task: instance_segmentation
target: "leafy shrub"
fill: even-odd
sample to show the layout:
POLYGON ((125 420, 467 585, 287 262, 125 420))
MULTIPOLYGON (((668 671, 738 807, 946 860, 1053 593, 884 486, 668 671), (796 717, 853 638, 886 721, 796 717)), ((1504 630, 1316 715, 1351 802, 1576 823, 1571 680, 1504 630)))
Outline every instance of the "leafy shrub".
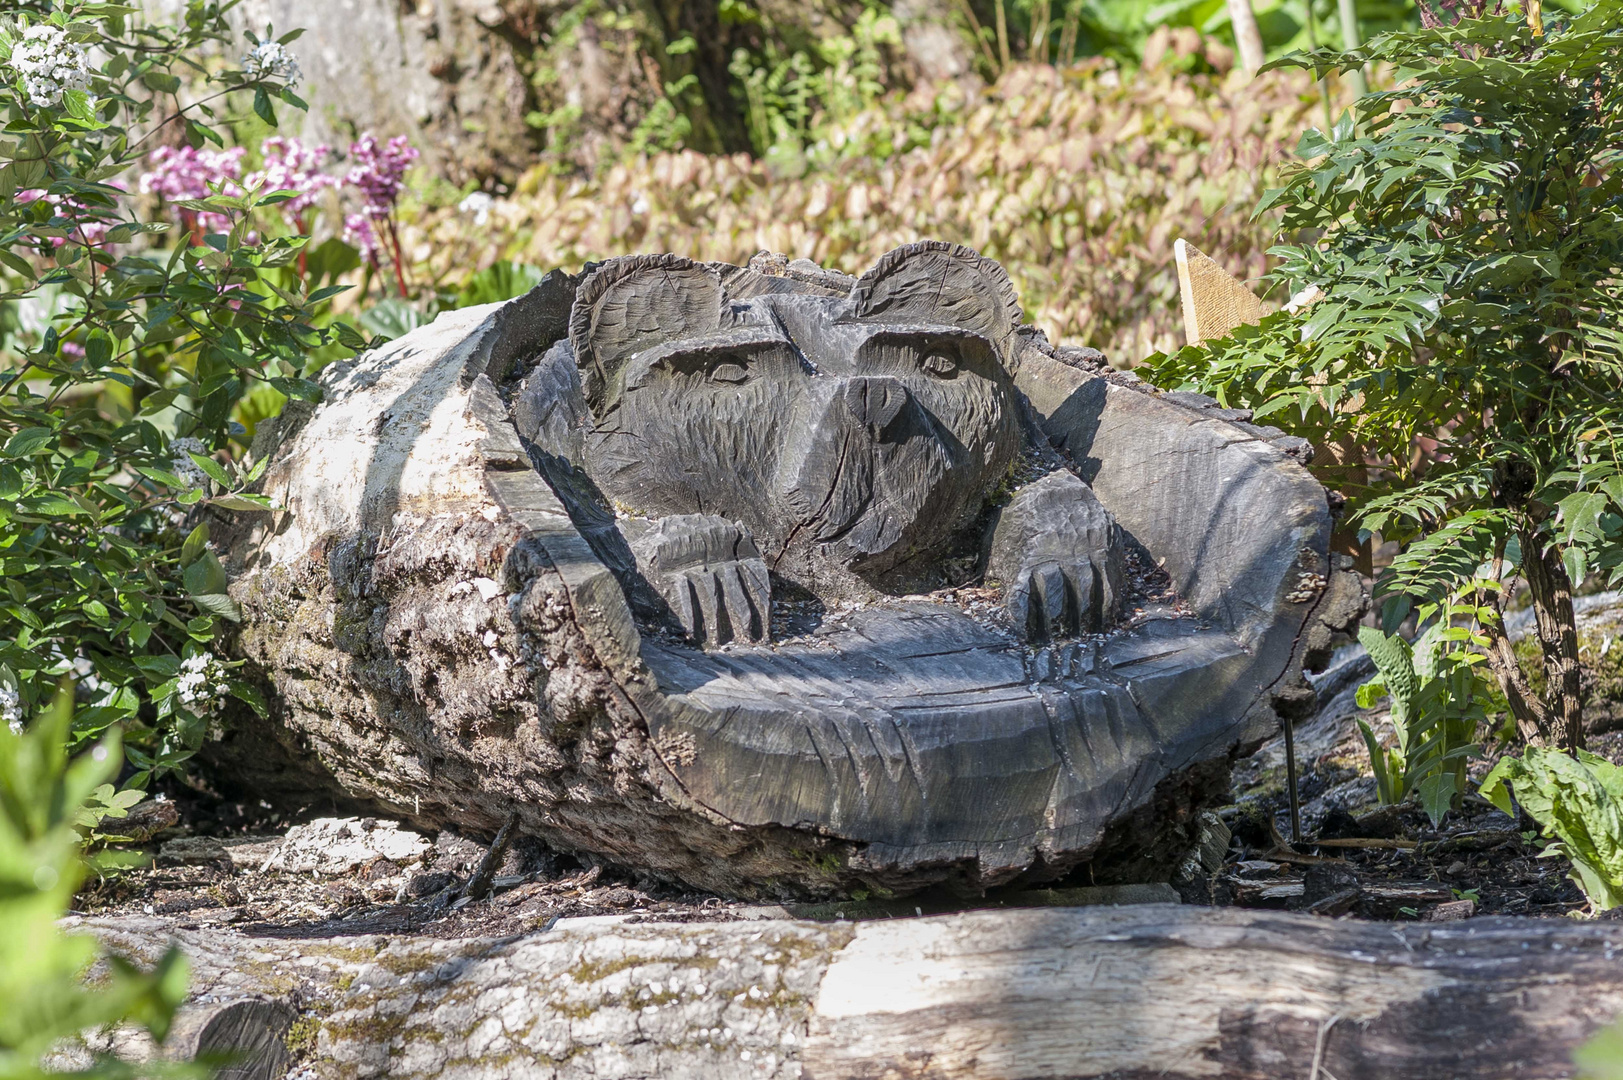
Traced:
POLYGON ((1436 619, 1412 646, 1400 636, 1384 634, 1373 627, 1360 628, 1359 639, 1377 667, 1377 676, 1359 688, 1356 701, 1361 708, 1373 708, 1383 691, 1390 701, 1390 718, 1396 745, 1390 749, 1383 748, 1369 724, 1361 718, 1357 721, 1370 755, 1381 803, 1391 805, 1415 794, 1435 827, 1465 789, 1467 760, 1481 751, 1475 740, 1479 727, 1487 721, 1491 692, 1481 674, 1482 654, 1463 647, 1474 643, 1472 634, 1446 616, 1436 619))
POLYGON ((0 1079, 36 1080, 64 1076, 100 1077, 129 1076, 133 1070, 119 1062, 104 1059, 83 1072, 44 1071, 42 1056, 89 1029, 130 1020, 147 1028, 160 1042, 186 990, 187 968, 184 958, 172 948, 151 971, 143 972, 118 957, 106 957, 106 975, 92 988, 84 982, 85 969, 99 956, 95 941, 87 936, 63 934, 56 926, 83 879, 85 866, 80 854, 83 833, 98 817, 93 803, 119 769, 121 757, 116 729, 72 762, 65 751, 74 706, 69 689, 22 734, 0 727, 0 1079))
MULTIPOLYGON (((1234 41, 1226 2, 1219 0, 1010 0, 1008 10, 1009 33, 1031 58, 1068 62, 1079 55, 1105 54, 1130 63, 1143 54, 1146 39, 1160 27, 1185 28, 1220 37, 1232 47, 1234 41)), ((1343 37, 1336 0, 1254 0, 1252 6, 1267 53, 1273 57, 1343 37)), ((1356 10, 1364 36, 1417 24, 1416 5, 1390 0, 1360 0, 1356 10)))
POLYGON ((1467 3, 1457 24, 1383 36, 1361 51, 1283 60, 1323 72, 1382 62, 1396 67, 1399 88, 1365 96, 1330 131, 1310 130, 1297 146, 1300 162, 1260 204, 1303 240, 1272 249, 1281 262, 1273 278, 1294 292, 1316 286, 1327 296, 1300 316, 1281 311, 1227 339, 1152 360, 1157 383, 1198 388, 1341 452, 1320 474, 1350 496, 1358 525, 1409 545, 1376 586, 1389 631, 1417 606, 1480 588, 1493 608, 1514 577, 1526 581, 1535 611, 1548 691, 1536 696, 1520 672, 1496 611, 1480 623, 1490 662, 1524 736, 1582 744, 1582 707, 1571 591, 1593 572, 1623 582, 1623 175, 1623 0, 1599 0, 1585 13, 1538 34, 1514 9, 1504 16, 1483 15, 1484 2, 1467 3))
POLYGON ((63 674, 75 677, 80 703, 69 731, 77 745, 122 722, 139 784, 155 770, 175 769, 198 747, 221 700, 231 694, 259 709, 257 695, 213 655, 222 624, 237 617, 219 561, 186 519, 200 505, 253 512, 270 504, 245 490, 258 471, 238 464, 252 420, 278 408, 285 395, 312 398, 305 362, 312 351, 354 332, 315 324, 316 312, 341 286, 316 287, 297 267, 308 240, 280 223, 278 208, 301 193, 244 191, 234 185, 239 155, 202 150, 227 142, 217 108, 236 99, 274 127, 277 103, 303 107, 291 88, 299 72, 285 42, 250 39, 240 67, 196 59, 231 48, 223 3, 190 0, 178 27, 133 21, 126 6, 33 2, 0 16, 0 106, 10 119, 0 139, 0 298, 7 313, 0 355, 0 688, 19 715, 41 704, 63 674), (146 214, 123 180, 161 140, 172 140, 151 169, 186 227, 180 233, 146 214))
POLYGON ((1545 856, 1565 855, 1573 866, 1573 880, 1581 887, 1595 910, 1608 910, 1623 905, 1623 769, 1582 749, 1573 756, 1554 750, 1530 746, 1521 757, 1503 757, 1483 780, 1480 793, 1506 813, 1515 813, 1511 797, 1540 825, 1544 835, 1556 839, 1545 848, 1545 856))
POLYGON ((736 52, 729 70, 742 86, 754 149, 776 173, 791 176, 803 175, 808 168, 860 156, 890 156, 897 147, 872 137, 889 135, 887 130, 852 124, 860 115, 875 108, 886 90, 885 49, 901 46, 900 28, 895 18, 869 7, 858 18, 850 33, 827 37, 815 43, 815 58, 802 49, 785 55, 772 37, 767 39, 765 57, 757 57, 742 49, 736 52))
POLYGON ((955 85, 922 88, 906 98, 887 97, 846 124, 849 137, 876 146, 913 147, 892 156, 854 157, 788 180, 760 160, 683 151, 623 163, 589 178, 559 176, 542 167, 530 173, 500 210, 505 230, 470 228, 470 216, 447 208, 417 219, 405 246, 431 249, 431 264, 413 275, 455 284, 459 268, 510 260, 548 269, 640 251, 673 251, 701 259, 743 262, 764 248, 858 273, 893 246, 925 237, 962 241, 998 259, 1012 272, 1029 318, 1056 339, 1099 347, 1125 363, 1182 339, 1171 241, 1184 235, 1244 278, 1263 274, 1272 222, 1250 220, 1249 212, 1302 127, 1322 105, 1307 75, 1274 74, 1245 85, 1157 66, 1129 75, 1097 62, 1064 72, 1045 65, 1018 65, 983 94, 967 95, 955 85))

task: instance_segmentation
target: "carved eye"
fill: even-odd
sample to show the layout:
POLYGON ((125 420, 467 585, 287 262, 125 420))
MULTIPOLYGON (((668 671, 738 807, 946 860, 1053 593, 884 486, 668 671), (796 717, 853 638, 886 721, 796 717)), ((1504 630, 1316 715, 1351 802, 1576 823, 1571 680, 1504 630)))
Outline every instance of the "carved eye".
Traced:
POLYGON ((711 378, 717 381, 731 383, 741 383, 747 380, 748 374, 745 368, 738 364, 729 362, 716 365, 711 370, 710 374, 711 378))
POLYGON ((954 374, 958 366, 955 358, 940 350, 936 350, 925 356, 921 363, 923 370, 939 377, 946 378, 954 374))

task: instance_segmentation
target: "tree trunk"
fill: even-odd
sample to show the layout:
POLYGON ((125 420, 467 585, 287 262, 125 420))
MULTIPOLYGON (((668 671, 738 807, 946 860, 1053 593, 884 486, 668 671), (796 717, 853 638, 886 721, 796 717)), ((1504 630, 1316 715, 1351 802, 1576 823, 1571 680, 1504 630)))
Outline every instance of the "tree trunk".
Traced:
POLYGON ((1515 720, 1519 736, 1530 745, 1543 745, 1549 738, 1549 727, 1543 705, 1528 683, 1515 654, 1513 644, 1501 624, 1483 627, 1489 642, 1487 654, 1489 666, 1495 675, 1515 720))
MULTIPOLYGON (((717 4, 661 0, 656 7, 667 44, 688 37, 694 42, 692 52, 666 60, 671 66, 666 82, 673 83, 684 74, 694 73, 703 102, 703 108, 688 111, 697 113, 695 131, 708 133, 709 139, 694 142, 693 148, 708 153, 746 153, 766 149, 752 147, 746 121, 735 96, 729 65, 732 58, 732 37, 720 21, 717 4)), ((679 101, 678 108, 687 103, 679 101)))
POLYGON ((1249 0, 1226 0, 1236 41, 1242 70, 1254 76, 1264 62, 1265 56, 1264 48, 1257 22, 1249 0))
MULTIPOLYGON (((1488 640, 1486 652, 1489 668, 1494 674, 1505 696, 1521 738, 1530 745, 1545 745, 1550 735, 1548 719, 1542 703, 1529 684, 1516 655, 1504 621, 1504 593, 1502 589, 1477 593, 1477 603, 1491 608, 1497 617, 1491 621, 1483 621, 1482 630, 1488 640)), ((1496 549, 1492 564, 1491 580, 1503 585, 1505 579, 1504 540, 1496 549)))
POLYGON ((1498 918, 1449 923, 1365 923, 1283 913, 1147 906, 1003 911, 851 924, 777 920, 671 924, 571 920, 522 938, 443 940, 355 936, 331 939, 259 938, 156 919, 74 921, 118 952, 152 960, 175 939, 193 960, 192 994, 205 1010, 247 997, 292 1004, 304 1017, 287 1040, 313 1077, 589 1078, 820 1080, 891 1077, 937 1080, 1054 1080, 1084 1077, 1336 1078, 1340 1080, 1534 1080, 1573 1076, 1572 1052, 1623 1010, 1623 927, 1616 923, 1498 918))
POLYGON ((1536 632, 1541 647, 1546 683, 1544 709, 1551 730, 1568 752, 1584 747, 1583 708, 1576 622, 1572 601, 1572 585, 1556 545, 1548 544, 1529 527, 1521 530, 1522 564, 1534 608, 1536 632))

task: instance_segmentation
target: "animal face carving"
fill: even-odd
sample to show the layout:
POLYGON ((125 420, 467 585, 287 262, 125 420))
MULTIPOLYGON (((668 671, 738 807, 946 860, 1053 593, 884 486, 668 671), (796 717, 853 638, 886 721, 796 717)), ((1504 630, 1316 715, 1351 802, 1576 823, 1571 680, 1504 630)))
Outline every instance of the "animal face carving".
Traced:
POLYGON ((635 257, 607 264, 581 285, 571 316, 571 341, 594 422, 585 444, 588 471, 611 501, 641 515, 710 514, 747 524, 770 565, 786 558, 828 562, 865 576, 883 572, 911 555, 937 550, 978 515, 1019 452, 1023 436, 1007 362, 1019 316, 1009 281, 995 264, 961 248, 932 242, 892 251, 845 296, 793 291, 730 298, 715 270, 673 256, 635 257))

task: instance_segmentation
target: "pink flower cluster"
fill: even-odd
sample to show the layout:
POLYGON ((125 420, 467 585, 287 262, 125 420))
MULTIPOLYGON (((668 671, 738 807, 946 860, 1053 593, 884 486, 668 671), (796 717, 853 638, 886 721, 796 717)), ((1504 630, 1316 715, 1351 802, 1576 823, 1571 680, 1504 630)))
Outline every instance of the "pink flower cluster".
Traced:
POLYGON ((363 213, 349 213, 344 218, 344 240, 356 248, 367 263, 376 263, 379 251, 378 237, 371 217, 363 213))
MULTIPOLYGON (((211 184, 228 194, 241 194, 243 187, 260 191, 292 191, 296 195, 280 205, 290 224, 302 234, 305 230, 302 214, 318 200, 321 191, 342 185, 359 190, 363 207, 344 216, 344 236, 374 266, 384 254, 396 263, 397 276, 402 272, 392 218, 408 167, 421 156, 406 136, 396 136, 383 143, 367 132, 349 146, 350 167, 342 179, 321 170, 331 151, 325 144, 307 146, 295 137, 271 136, 261 146, 263 166, 245 178, 241 176, 243 148, 217 152, 161 148, 149 157, 150 170, 140 177, 140 189, 172 201, 207 197, 211 184)), ((192 230, 225 228, 229 223, 224 215, 181 210, 182 221, 192 230)))
POLYGON ((372 134, 366 133, 349 147, 352 166, 345 179, 346 183, 359 189, 364 199, 363 213, 372 218, 382 218, 390 215, 399 196, 406 170, 419 156, 419 152, 404 135, 394 137, 381 146, 372 134))
POLYGON ((262 168, 248 175, 244 181, 244 186, 264 193, 274 191, 291 191, 296 193, 295 197, 281 204, 284 213, 296 226, 301 214, 314 203, 323 189, 337 186, 340 182, 338 178, 321 171, 321 166, 330 155, 330 149, 325 143, 307 147, 296 137, 271 136, 261 144, 262 168))
MULTIPOLYGON (((217 191, 227 195, 242 195, 240 184, 244 148, 238 147, 220 151, 200 150, 188 146, 179 148, 160 147, 149 156, 150 169, 138 178, 141 192, 157 194, 169 201, 206 198, 217 191)), ((185 224, 212 231, 230 228, 230 217, 216 212, 182 210, 182 217, 185 224)))

